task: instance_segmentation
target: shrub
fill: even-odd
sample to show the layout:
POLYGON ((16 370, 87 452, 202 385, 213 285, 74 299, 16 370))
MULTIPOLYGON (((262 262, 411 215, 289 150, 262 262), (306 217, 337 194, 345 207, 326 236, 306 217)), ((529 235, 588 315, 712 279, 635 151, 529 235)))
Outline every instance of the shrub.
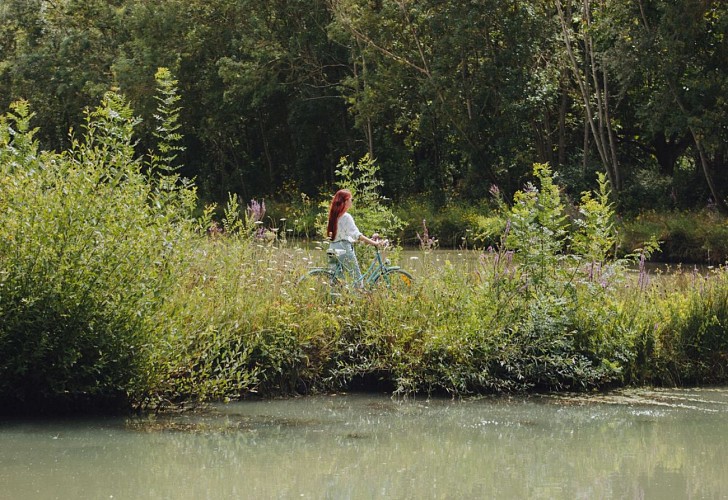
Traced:
MULTIPOLYGON (((348 189, 356 200, 350 211, 357 220, 358 227, 365 234, 379 233, 385 236, 395 236, 402 226, 402 222, 388 205, 386 198, 379 192, 383 182, 378 177, 379 168, 375 161, 367 154, 356 163, 350 162, 346 157, 342 157, 335 171, 338 189, 348 189)), ((324 199, 319 205, 318 226, 322 228, 321 234, 325 236, 325 231, 330 199, 324 199)))
POLYGON ((59 398, 134 397, 148 388, 150 347, 165 323, 159 312, 176 281, 193 223, 194 191, 162 173, 146 174, 143 160, 135 156, 132 132, 137 121, 121 96, 110 91, 97 109, 88 113, 83 137, 74 139, 70 150, 63 153, 39 151, 29 124, 32 117, 27 103, 18 101, 2 119, 0 141, 0 318, 0 395, 18 401, 32 402, 59 398))

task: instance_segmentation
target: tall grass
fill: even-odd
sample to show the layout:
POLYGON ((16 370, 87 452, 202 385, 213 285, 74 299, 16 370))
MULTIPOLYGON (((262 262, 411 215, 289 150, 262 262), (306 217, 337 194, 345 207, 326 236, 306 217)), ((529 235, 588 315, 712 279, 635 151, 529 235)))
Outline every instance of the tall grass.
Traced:
POLYGON ((411 290, 401 294, 380 289, 369 293, 347 292, 333 304, 295 283, 317 252, 259 244, 246 237, 235 236, 205 243, 206 252, 223 252, 200 263, 214 279, 199 280, 179 297, 180 302, 198 304, 201 309, 179 327, 189 333, 173 342, 166 388, 169 395, 182 397, 227 398, 365 387, 386 387, 400 394, 437 393, 460 395, 486 392, 540 390, 579 390, 640 383, 711 382, 725 380, 725 324, 720 306, 727 291, 724 270, 717 270, 708 277, 681 274, 650 280, 644 268, 636 274, 623 263, 606 258, 615 238, 607 232, 611 215, 606 191, 584 198, 581 221, 571 235, 559 207, 558 190, 552 189, 549 170, 543 168, 538 175, 547 188, 532 187, 513 212, 522 219, 511 226, 500 249, 481 252, 473 272, 449 263, 437 267, 426 257, 411 290), (199 331, 207 327, 207 342, 188 327, 197 321, 199 331), (568 253, 569 248, 583 249, 577 254, 568 253))
POLYGON ((294 282, 316 251, 253 245, 247 240, 227 241, 210 243, 202 266, 208 269, 176 299, 187 304, 186 316, 172 312, 179 334, 163 353, 165 382, 157 386, 159 396, 173 400, 238 398, 361 388, 386 388, 400 394, 437 393, 458 396, 488 392, 544 390, 582 390, 636 384, 712 383, 726 380, 725 316, 717 315, 728 286, 724 270, 716 270, 709 276, 693 276, 689 273, 653 278, 649 284, 640 285, 640 275, 607 266, 596 274, 587 265, 576 271, 573 287, 555 287, 556 293, 524 290, 527 280, 518 264, 494 253, 483 253, 475 272, 464 273, 456 265, 425 265, 419 270, 412 289, 402 294, 380 289, 369 293, 347 292, 333 304, 294 282), (199 307, 193 314, 189 304, 199 307))

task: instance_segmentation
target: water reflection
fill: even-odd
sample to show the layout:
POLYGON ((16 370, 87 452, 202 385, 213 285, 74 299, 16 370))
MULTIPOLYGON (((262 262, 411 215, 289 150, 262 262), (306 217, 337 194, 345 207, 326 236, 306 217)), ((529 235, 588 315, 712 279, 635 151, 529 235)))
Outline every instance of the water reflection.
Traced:
POLYGON ((514 398, 487 398, 476 401, 420 400, 396 401, 384 396, 332 396, 214 406, 203 413, 140 419, 118 419, 74 422, 4 423, 0 429, 0 498, 562 498, 724 498, 728 489, 728 455, 723 444, 728 433, 728 389, 658 391, 621 391, 609 395, 514 398))

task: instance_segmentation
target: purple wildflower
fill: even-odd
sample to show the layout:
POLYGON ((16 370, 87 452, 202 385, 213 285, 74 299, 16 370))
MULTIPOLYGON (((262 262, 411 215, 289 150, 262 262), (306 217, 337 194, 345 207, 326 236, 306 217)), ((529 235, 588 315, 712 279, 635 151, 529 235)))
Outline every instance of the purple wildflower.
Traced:
POLYGON ((260 202, 254 199, 248 205, 246 210, 248 219, 254 223, 262 221, 265 215, 266 210, 264 201, 260 202))
POLYGON ((259 202, 253 198, 246 208, 246 214, 248 222, 253 224, 257 227, 254 232, 254 236, 259 239, 265 238, 266 234, 266 230, 263 225, 262 219, 264 218, 266 210, 264 201, 259 202))
POLYGON ((429 235, 429 231, 426 225, 426 221, 424 218, 422 222, 423 228, 423 234, 416 233, 417 237, 420 242, 420 246, 421 250, 426 251, 430 251, 437 247, 438 241, 437 239, 429 235))

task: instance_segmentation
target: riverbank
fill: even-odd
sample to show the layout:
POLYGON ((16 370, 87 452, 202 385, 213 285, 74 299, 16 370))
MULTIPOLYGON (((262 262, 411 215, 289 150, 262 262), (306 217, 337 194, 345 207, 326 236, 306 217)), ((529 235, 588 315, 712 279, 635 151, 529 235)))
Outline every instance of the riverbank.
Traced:
POLYGON ((615 262, 597 269, 587 264, 547 272, 540 282, 527 285, 522 270, 504 255, 484 252, 465 269, 454 259, 438 260, 437 254, 419 253, 412 289, 396 292, 383 289, 364 294, 347 290, 334 302, 295 282, 307 267, 323 260, 323 252, 314 248, 283 248, 242 238, 207 240, 184 286, 179 286, 160 312, 160 327, 138 352, 138 367, 121 398, 107 398, 107 392, 87 392, 81 397, 70 397, 70 393, 54 394, 42 410, 111 411, 163 410, 202 401, 226 401, 373 389, 400 396, 435 395, 458 398, 481 394, 588 391, 630 386, 692 386, 727 382, 728 271, 718 268, 698 273, 688 269, 659 277, 640 269, 629 271, 615 262))
MULTIPOLYGON (((245 209, 233 195, 220 220, 213 221, 213 207, 199 215, 195 186, 176 177, 173 168, 135 157, 131 111, 120 96, 111 92, 89 118, 89 130, 95 131, 65 154, 37 150, 26 105, 19 104, 7 123, 13 123, 13 147, 3 147, 0 239, 0 400, 30 406, 45 402, 56 405, 122 399, 127 407, 137 410, 172 408, 179 404, 335 392, 381 385, 397 395, 445 395, 452 397, 498 393, 585 391, 635 385, 688 385, 722 383, 728 379, 728 273, 724 268, 676 273, 665 279, 653 280, 644 264, 650 249, 645 247, 629 264, 610 255, 619 235, 605 176, 600 176, 598 191, 584 195, 578 207, 567 207, 548 165, 533 165, 539 185, 515 194, 513 206, 501 205, 497 221, 507 221, 495 246, 483 246, 472 263, 432 262, 429 245, 423 245, 411 288, 342 289, 336 296, 299 284, 299 277, 324 257, 320 250, 288 247, 285 228, 267 226, 253 202, 245 209)), ((359 196, 359 213, 401 227, 375 196, 359 196)), ((371 248, 361 248, 360 261, 367 262, 371 248)))

